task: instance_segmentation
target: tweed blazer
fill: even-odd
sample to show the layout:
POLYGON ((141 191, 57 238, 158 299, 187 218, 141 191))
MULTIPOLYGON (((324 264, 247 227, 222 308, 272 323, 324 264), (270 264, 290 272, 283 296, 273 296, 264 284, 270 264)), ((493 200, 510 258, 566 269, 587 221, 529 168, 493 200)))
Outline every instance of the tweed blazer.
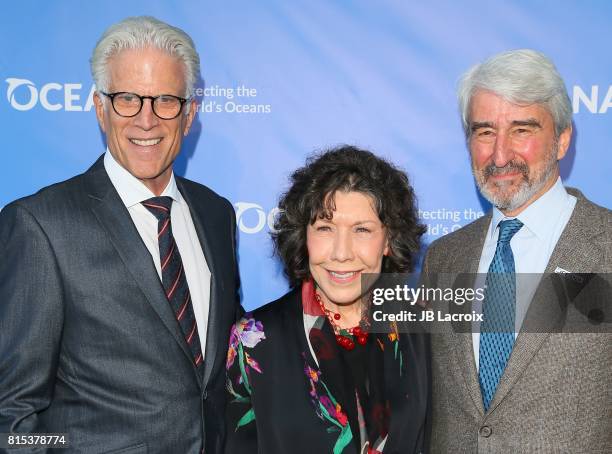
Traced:
MULTIPOLYGON (((557 328, 555 316, 549 318, 541 332, 519 332, 510 357, 489 409, 485 413, 474 358, 471 332, 457 332, 449 327, 446 332, 432 335, 432 453, 515 453, 519 452, 584 453, 612 453, 612 336, 609 331, 602 333, 569 333, 557 328)), ((554 250, 545 271, 552 274, 559 268, 574 273, 610 273, 612 269, 612 211, 591 203, 578 191, 568 187, 568 192, 578 198, 575 209, 554 250)), ((436 241, 428 249, 423 268, 423 275, 433 276, 437 273, 476 273, 485 237, 491 218, 490 214, 436 241)), ((541 283, 530 305, 523 326, 552 298, 551 290, 541 283)), ((607 301, 607 311, 612 303, 607 301)), ((448 282, 438 285, 453 285, 448 282)))

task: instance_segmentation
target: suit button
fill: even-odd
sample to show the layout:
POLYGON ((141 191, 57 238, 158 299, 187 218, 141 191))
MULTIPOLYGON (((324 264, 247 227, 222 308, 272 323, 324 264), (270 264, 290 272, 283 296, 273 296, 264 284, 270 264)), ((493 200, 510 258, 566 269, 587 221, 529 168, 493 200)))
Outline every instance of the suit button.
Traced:
POLYGON ((481 436, 487 438, 491 436, 492 432, 492 431, 491 427, 485 425, 480 428, 479 433, 481 436))
POLYGON ((206 400, 208 396, 208 394, 206 390, 205 389, 202 395, 202 400, 206 400))

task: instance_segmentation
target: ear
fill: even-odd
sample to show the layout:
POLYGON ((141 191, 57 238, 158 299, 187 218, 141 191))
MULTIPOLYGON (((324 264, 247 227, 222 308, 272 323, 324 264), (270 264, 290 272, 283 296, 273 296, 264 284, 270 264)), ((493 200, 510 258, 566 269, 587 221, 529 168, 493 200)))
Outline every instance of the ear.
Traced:
POLYGON ((389 242, 388 237, 385 241, 385 246, 383 252, 383 256, 388 256, 392 255, 391 252, 390 245, 389 247, 389 242))
POLYGON ((102 130, 102 131, 106 133, 106 130, 104 120, 104 104, 100 94, 96 91, 93 96, 96 114, 97 119, 102 130))
POLYGON ((189 102, 189 112, 187 116, 185 127, 183 132, 184 136, 187 136, 191 127, 194 118, 197 111, 197 103, 195 99, 191 99, 189 102))
POLYGON ((569 148, 571 140, 572 132, 572 127, 570 124, 565 130, 561 132, 558 139, 557 160, 563 159, 567 152, 569 148))

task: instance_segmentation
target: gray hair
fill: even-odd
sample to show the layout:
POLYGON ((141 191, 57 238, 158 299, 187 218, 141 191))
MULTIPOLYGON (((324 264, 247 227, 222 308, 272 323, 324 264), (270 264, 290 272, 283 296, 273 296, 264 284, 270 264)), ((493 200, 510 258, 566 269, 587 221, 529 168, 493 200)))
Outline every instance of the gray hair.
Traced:
POLYGON ((567 128, 571 126, 572 118, 572 108, 565 84, 551 60, 542 53, 529 49, 519 49, 498 54, 491 57, 482 63, 474 66, 465 73, 460 80, 457 93, 462 122, 465 134, 468 139, 471 133, 469 113, 471 100, 478 90, 487 90, 515 104, 539 104, 547 110, 553 118, 556 138, 567 128))
POLYGON ((141 16, 137 17, 129 17, 109 27, 98 41, 94 49, 90 61, 91 71, 97 90, 108 91, 109 87, 108 62, 110 58, 123 50, 130 49, 137 49, 151 47, 159 49, 170 55, 177 57, 185 66, 185 82, 186 92, 184 96, 189 98, 193 95, 200 71, 200 60, 192 39, 182 30, 149 16, 141 16))

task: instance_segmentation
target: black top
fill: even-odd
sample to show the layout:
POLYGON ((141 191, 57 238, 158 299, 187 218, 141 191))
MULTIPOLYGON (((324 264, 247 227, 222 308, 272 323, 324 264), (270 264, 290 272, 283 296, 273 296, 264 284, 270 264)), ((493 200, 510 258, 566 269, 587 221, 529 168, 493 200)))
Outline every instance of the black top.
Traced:
POLYGON ((228 439, 225 452, 231 454, 258 452, 268 454, 302 453, 307 454, 319 453, 352 454, 360 452, 361 441, 355 389, 358 393, 369 439, 376 449, 382 439, 373 440, 382 420, 388 432, 383 453, 425 453, 429 425, 430 379, 429 338, 422 334, 402 334, 398 337, 386 334, 370 334, 367 345, 348 352, 328 340, 334 336, 326 318, 303 314, 301 287, 245 316, 232 331, 228 356, 228 409, 226 418, 228 439), (386 412, 386 417, 372 418, 369 408, 380 403, 386 412), (309 326, 306 336, 305 317, 309 326))

